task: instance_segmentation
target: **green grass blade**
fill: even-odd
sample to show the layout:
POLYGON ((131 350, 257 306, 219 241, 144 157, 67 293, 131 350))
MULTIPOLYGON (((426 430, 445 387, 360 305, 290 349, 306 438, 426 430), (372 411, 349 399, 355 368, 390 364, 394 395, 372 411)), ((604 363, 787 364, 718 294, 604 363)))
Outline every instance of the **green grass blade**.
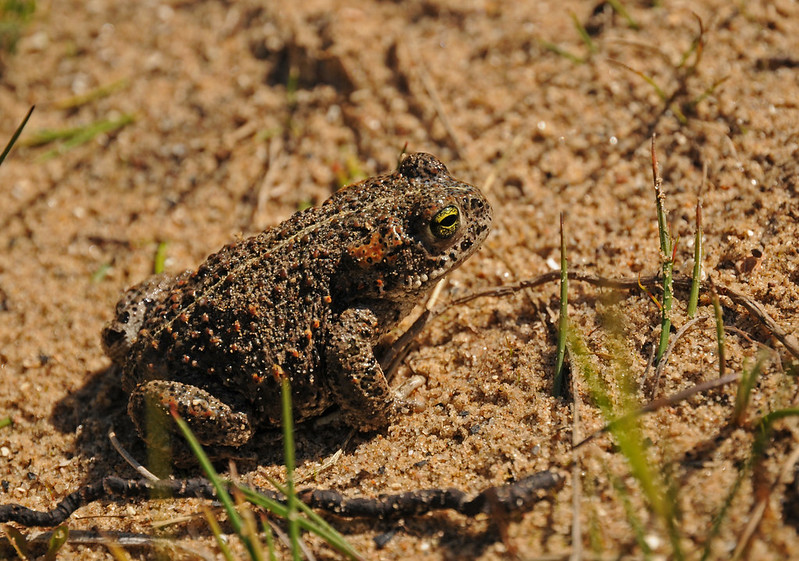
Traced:
POLYGON ((799 416, 799 407, 794 407, 792 408, 787 408, 773 411, 763 417, 759 423, 759 426, 762 434, 771 430, 771 425, 776 421, 793 416, 799 416))
POLYGON ((545 49, 565 58, 576 64, 582 64, 586 62, 585 58, 575 55, 564 49, 554 43, 540 39, 540 43, 545 49))
POLYGON ((58 556, 59 551, 67 541, 69 536, 69 531, 66 525, 61 525, 53 530, 48 544, 48 548, 44 556, 44 561, 54 561, 58 556))
POLYGON ((553 395, 556 397, 562 397, 564 393, 564 363, 566 348, 566 342, 568 327, 568 264, 564 228, 564 218, 561 212, 560 219, 561 249, 561 257, 560 264, 561 268, 560 289, 560 310, 557 345, 556 366, 553 384, 553 395))
POLYGON ((577 16, 574 12, 569 12, 574 26, 583 42, 584 42, 590 53, 594 53, 598 52, 598 50, 590 35, 582 24, 579 20, 577 16))
POLYGON ((153 265, 153 274, 160 274, 164 272, 167 255, 167 242, 161 241, 157 246, 154 258, 153 265))
POLYGON ((234 487, 232 489, 233 497, 240 513, 244 524, 244 529, 241 538, 246 537, 252 544, 252 550, 254 553, 250 561, 264 561, 263 548, 258 535, 258 527, 255 521, 255 518, 249 504, 245 502, 242 494, 234 487))
POLYGON ((631 500, 629 491, 622 479, 612 474, 606 466, 606 471, 613 487, 621 499, 625 514, 630 525, 635 535, 636 542, 643 553, 645 559, 649 559, 653 556, 650 546, 646 543, 644 525, 636 512, 631 500))
POLYGON ((272 530, 268 523, 266 516, 262 514, 261 519, 262 530, 264 534, 268 552, 269 556, 269 561, 277 561, 276 553, 275 549, 274 538, 272 530))
POLYGON ((765 415, 758 421, 756 435, 749 458, 741 467, 734 483, 727 495, 713 521, 711 528, 705 537, 705 545, 700 560, 704 561, 710 558, 713 539, 717 536, 729 509, 745 477, 762 456, 771 437, 773 423, 781 419, 799 415, 799 408, 793 407, 773 411, 765 415))
MULTIPOLYGON (((360 560, 365 559, 345 540, 346 539, 309 507, 298 499, 297 506, 307 517, 298 517, 298 524, 302 530, 314 533, 330 545, 351 559, 360 560)), ((239 490, 243 493, 246 499, 251 502, 273 512, 277 515, 286 518, 286 507, 282 503, 278 503, 259 493, 248 488, 239 486, 239 490), (273 504, 279 505, 280 511, 271 509, 273 504)), ((286 495, 287 489, 271 478, 267 477, 271 484, 281 493, 286 495)))
POLYGON ((117 119, 110 120, 104 119, 91 124, 85 127, 81 127, 72 137, 66 140, 62 146, 62 152, 69 150, 90 141, 99 135, 115 131, 135 121, 135 116, 131 114, 125 114, 117 119))
POLYGON ((228 516, 229 521, 234 531, 243 542, 252 559, 257 559, 258 555, 252 542, 244 533, 244 523, 236 508, 233 500, 227 489, 227 483, 220 478, 201 446, 185 421, 173 411, 172 415, 180 430, 198 461, 206 476, 211 482, 215 489, 218 499, 222 504, 228 516))
POLYGON ((642 72, 637 70, 622 62, 614 59, 609 59, 607 61, 620 66, 637 75, 650 85, 655 91, 658 96, 663 102, 667 102, 669 100, 669 96, 665 92, 652 78, 642 72))
POLYGON ((644 436, 636 417, 628 414, 633 410, 633 396, 629 388, 624 388, 624 382, 621 378, 617 379, 625 394, 624 399, 626 410, 616 411, 613 399, 605 382, 590 360, 590 353, 581 335, 574 329, 569 329, 567 344, 573 371, 581 374, 594 401, 599 407, 608 423, 610 431, 620 451, 627 461, 631 473, 636 480, 648 504, 666 528, 671 544, 674 559, 680 560, 684 559, 680 542, 675 502, 668 492, 659 472, 653 468, 647 453, 644 436))
POLYGON ((229 546, 223 536, 219 525, 208 508, 203 508, 203 513, 208 524, 216 540, 218 546, 226 561, 234 561, 234 558, 229 546))
POLYGON ((20 144, 27 147, 37 147, 46 145, 57 141, 71 138, 80 133, 86 127, 70 127, 59 129, 42 129, 34 132, 21 141, 20 144))
MULTIPOLYGON (((173 412, 173 417, 206 475, 214 487, 218 498, 227 512, 231 526, 244 544, 252 559, 261 559, 261 553, 246 533, 245 522, 235 507, 234 501, 227 489, 227 483, 216 472, 207 456, 183 419, 173 412)), ((346 540, 319 516, 297 498, 295 493, 273 481, 276 488, 287 497, 294 496, 295 509, 303 511, 308 517, 300 517, 295 510, 294 517, 299 537, 299 528, 316 534, 331 546, 349 558, 359 561, 365 559, 345 541, 346 540)), ((289 516, 289 507, 278 501, 272 499, 244 486, 236 485, 236 489, 248 501, 290 521, 289 516)), ((290 465, 293 485, 294 448, 292 423, 289 421, 287 445, 292 448, 287 461, 290 465)), ((290 388, 286 380, 284 392, 284 400, 288 400, 288 418, 290 418, 290 388)), ((286 405, 284 401, 284 413, 286 405)))
POLYGON ((702 195, 707 173, 707 165, 703 164, 703 177, 697 195, 697 200, 695 213, 696 229, 694 243, 694 265, 692 273, 692 281, 687 310, 687 314, 689 318, 693 318, 696 312, 701 281, 703 250, 702 207, 702 195))
POLYGON ((130 84, 130 80, 126 77, 108 84, 100 86, 83 94, 77 95, 60 101, 54 104, 57 109, 74 109, 91 102, 106 97, 119 90, 127 88, 130 84))
POLYGON ((34 559, 33 558, 30 553, 30 549, 26 537, 18 530, 10 525, 4 524, 2 527, 7 539, 20 558, 24 560, 34 559))
POLYGON ((98 283, 103 281, 113 266, 109 263, 104 263, 92 274, 91 279, 91 283, 98 283))
POLYGON ((695 110, 696 106, 707 98, 713 95, 718 86, 725 82, 731 76, 726 76, 716 81, 707 88, 698 96, 692 100, 688 104, 688 110, 693 111, 695 110))
POLYGON ((716 327, 717 345, 719 365, 719 378, 724 377, 726 370, 726 366, 725 333, 723 321, 723 312, 720 303, 717 291, 711 281, 710 286, 712 303, 714 310, 715 321, 716 327))
POLYGON ((663 278, 663 295, 661 309, 661 333, 656 355, 656 363, 659 362, 668 347, 671 325, 671 320, 670 316, 673 302, 672 280, 674 260, 674 244, 667 224, 665 206, 665 195, 662 190, 662 177, 660 176, 655 148, 655 138, 653 134, 651 144, 651 158, 657 217, 661 257, 661 267, 663 278))
POLYGON ((635 21, 626 9, 619 0, 608 0, 608 4, 627 21, 628 26, 632 29, 636 31, 640 29, 640 25, 635 21))
POLYGON ((738 386, 732 418, 732 422, 740 427, 743 424, 747 407, 750 399, 752 390, 759 376, 768 357, 767 351, 761 351, 758 354, 755 364, 750 368, 743 367, 740 381, 738 386))
POLYGON ((64 141, 57 148, 50 150, 39 156, 39 160, 47 160, 90 141, 98 135, 113 132, 136 121, 136 117, 132 114, 125 114, 120 117, 112 120, 106 119, 97 121, 84 126, 52 130, 48 129, 35 132, 30 138, 24 139, 21 143, 26 146, 36 147, 59 141, 64 141))
POLYGON ((694 13, 694 15, 697 20, 699 28, 699 31, 689 47, 683 54, 680 61, 677 66, 678 69, 686 66, 688 60, 692 54, 695 54, 694 63, 687 67, 687 70, 691 73, 695 72, 701 61, 704 49, 704 27, 702 19, 694 13))
POLYGON ((293 437, 293 421, 291 397, 291 387, 287 376, 281 376, 282 413, 285 463, 286 471, 286 490, 285 495, 287 499, 287 512, 288 532, 291 546, 292 558, 296 561, 300 561, 299 529, 297 511, 297 505, 298 501, 296 496, 294 482, 295 456, 295 449, 293 437))
POLYGON ((7 156, 18 139, 22 131, 30 118, 35 107, 34 104, 29 110, 23 120, 17 128, 9 141, 0 155, 0 166, 7 156))

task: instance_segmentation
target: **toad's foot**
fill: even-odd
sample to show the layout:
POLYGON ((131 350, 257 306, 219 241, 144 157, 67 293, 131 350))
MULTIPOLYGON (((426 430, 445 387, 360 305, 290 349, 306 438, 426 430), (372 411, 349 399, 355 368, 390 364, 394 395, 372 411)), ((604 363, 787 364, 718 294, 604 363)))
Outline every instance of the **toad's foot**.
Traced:
POLYGON ((152 380, 140 384, 131 393, 128 405, 128 412, 142 438, 150 444, 162 446, 171 440, 168 436, 176 432, 176 427, 169 417, 172 410, 185 420, 194 435, 202 445, 240 447, 252 437, 253 430, 247 413, 236 411, 220 399, 200 388, 179 382, 163 380, 152 380))

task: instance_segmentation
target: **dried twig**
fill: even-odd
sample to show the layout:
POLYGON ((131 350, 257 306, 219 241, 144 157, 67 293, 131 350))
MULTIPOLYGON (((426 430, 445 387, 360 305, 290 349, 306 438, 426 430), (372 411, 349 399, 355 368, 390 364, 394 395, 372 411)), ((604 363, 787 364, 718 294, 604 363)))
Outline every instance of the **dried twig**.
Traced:
MULTIPOLYGON (((370 498, 361 497, 347 498, 337 491, 314 489, 301 490, 298 497, 310 507, 349 517, 393 518, 423 514, 437 510, 451 509, 468 516, 499 508, 507 512, 523 511, 532 507, 546 491, 559 487, 564 481, 563 476, 551 471, 542 471, 508 484, 490 487, 475 495, 470 495, 458 489, 426 489, 370 498)), ((154 482, 147 480, 126 480, 112 475, 85 486, 67 496, 52 511, 36 511, 17 504, 0 505, 0 523, 13 522, 26 526, 39 526, 52 527, 61 524, 78 508, 99 499, 120 498, 197 498, 216 499, 216 493, 211 482, 203 477, 183 480, 166 479, 154 482)), ((258 492, 276 501, 284 501, 283 495, 274 491, 258 489, 258 492)))

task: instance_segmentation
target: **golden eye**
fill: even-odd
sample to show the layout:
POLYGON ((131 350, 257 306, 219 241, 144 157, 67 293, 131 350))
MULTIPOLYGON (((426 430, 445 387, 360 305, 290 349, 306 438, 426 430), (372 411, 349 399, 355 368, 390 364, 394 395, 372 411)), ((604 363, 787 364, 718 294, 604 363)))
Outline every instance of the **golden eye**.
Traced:
POLYGON ((452 205, 446 207, 435 214, 430 222, 430 231, 437 239, 447 239, 453 236, 457 231, 460 225, 460 213, 457 206, 452 205))

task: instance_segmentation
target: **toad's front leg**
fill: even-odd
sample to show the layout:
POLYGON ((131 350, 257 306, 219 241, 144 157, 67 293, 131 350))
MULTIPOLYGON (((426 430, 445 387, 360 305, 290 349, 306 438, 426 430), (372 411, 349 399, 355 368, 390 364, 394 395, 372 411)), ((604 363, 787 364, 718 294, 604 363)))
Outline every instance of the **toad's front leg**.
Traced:
POLYGON ((394 410, 394 398, 380 365, 374 355, 373 348, 379 337, 378 320, 371 310, 364 308, 349 308, 342 313, 329 331, 329 338, 326 350, 326 365, 331 392, 341 408, 347 423, 362 430, 371 430, 385 426, 389 422, 394 410))

